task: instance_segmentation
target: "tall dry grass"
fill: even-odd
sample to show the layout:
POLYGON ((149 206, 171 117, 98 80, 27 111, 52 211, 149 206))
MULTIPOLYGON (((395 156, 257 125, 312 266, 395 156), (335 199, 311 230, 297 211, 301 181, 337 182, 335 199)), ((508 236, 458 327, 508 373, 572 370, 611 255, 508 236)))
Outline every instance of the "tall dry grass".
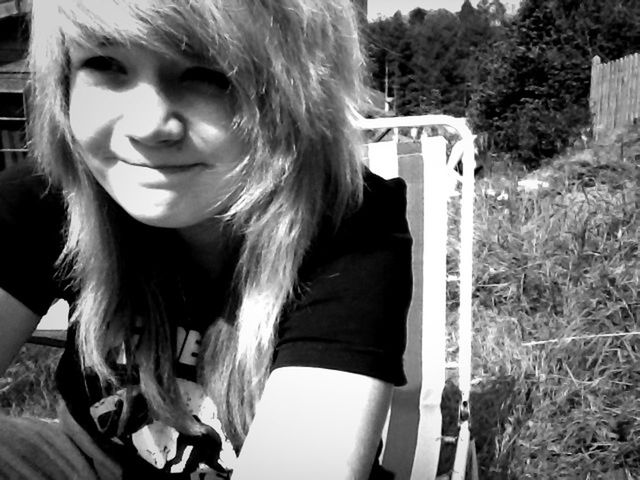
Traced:
POLYGON ((634 164, 599 156, 588 151, 560 158, 534 175, 549 183, 549 187, 529 192, 517 189, 516 178, 495 177, 479 181, 476 214, 473 369, 476 380, 472 400, 475 437, 478 444, 483 479, 579 479, 640 478, 640 336, 604 336, 640 330, 640 258, 638 254, 640 237, 640 168, 634 164), (482 194, 491 188, 503 196, 482 194))
POLYGON ((29 416, 53 419, 56 415, 56 408, 59 401, 59 396, 55 386, 55 370, 61 353, 61 349, 35 345, 25 345, 21 349, 13 363, 0 378, 0 413, 16 416, 29 416))

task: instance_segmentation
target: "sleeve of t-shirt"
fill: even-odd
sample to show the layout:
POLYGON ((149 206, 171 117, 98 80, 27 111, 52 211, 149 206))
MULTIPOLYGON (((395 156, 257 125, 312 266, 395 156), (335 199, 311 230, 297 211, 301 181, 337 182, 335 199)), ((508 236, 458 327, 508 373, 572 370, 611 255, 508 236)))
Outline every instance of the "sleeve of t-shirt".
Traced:
POLYGON ((300 272, 300 293, 280 322, 272 369, 287 366, 306 366, 333 369, 370 376, 399 386, 406 383, 402 360, 406 341, 406 319, 412 291, 411 252, 411 239, 406 218, 406 184, 400 179, 386 181, 368 172, 365 178, 365 188, 363 204, 355 214, 345 220, 335 234, 321 234, 311 249, 300 272))
POLYGON ((50 189, 47 181, 43 176, 35 172, 32 164, 24 161, 24 164, 12 167, 0 174, 0 287, 37 314, 44 315, 54 299, 61 296, 54 277, 54 266, 62 248, 62 237, 61 232, 64 211, 59 197, 50 189))

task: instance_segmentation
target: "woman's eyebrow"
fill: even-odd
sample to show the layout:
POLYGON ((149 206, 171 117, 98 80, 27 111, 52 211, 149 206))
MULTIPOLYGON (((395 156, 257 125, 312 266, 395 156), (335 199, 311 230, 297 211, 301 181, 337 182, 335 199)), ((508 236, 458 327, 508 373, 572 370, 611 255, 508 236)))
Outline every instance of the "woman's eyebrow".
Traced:
POLYGON ((68 51, 70 55, 82 55, 95 53, 99 53, 103 49, 114 46, 114 42, 99 40, 95 41, 95 39, 88 37, 83 38, 71 38, 67 43, 68 51))
POLYGON ((201 53, 194 50, 185 48, 181 50, 182 58, 189 62, 201 64, 207 64, 211 63, 211 59, 207 57, 201 53))
POLYGON ((213 67, 220 67, 220 62, 213 56, 207 54, 203 52, 202 48, 198 48, 186 41, 181 44, 179 49, 181 54, 187 59, 193 62, 207 65, 211 65, 213 67))
POLYGON ((126 47, 126 42, 107 35, 90 34, 83 37, 72 38, 70 42, 71 45, 82 48, 95 49, 109 48, 126 47))
POLYGON ((95 43, 96 47, 101 48, 110 48, 125 47, 127 46, 125 42, 117 39, 113 37, 105 36, 101 36, 97 38, 95 43))

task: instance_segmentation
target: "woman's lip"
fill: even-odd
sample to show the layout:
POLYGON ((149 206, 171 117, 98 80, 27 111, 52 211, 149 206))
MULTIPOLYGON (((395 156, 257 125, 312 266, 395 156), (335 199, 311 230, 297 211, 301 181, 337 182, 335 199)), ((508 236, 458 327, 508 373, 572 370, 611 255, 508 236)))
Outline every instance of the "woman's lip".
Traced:
POLYGON ((144 163, 133 161, 128 161, 121 158, 118 158, 113 166, 118 174, 126 177, 128 182, 135 183, 150 188, 172 188, 185 183, 183 182, 192 182, 199 175, 207 169, 212 167, 200 162, 180 165, 168 163, 144 163))
POLYGON ((190 170, 197 167, 201 167, 203 164, 191 164, 187 165, 179 165, 159 166, 155 166, 139 165, 144 168, 148 168, 162 172, 169 173, 179 172, 184 171, 190 170))
POLYGON ((131 166, 138 167, 167 172, 177 172, 203 166, 203 163, 194 163, 183 165, 177 164, 179 165, 171 164, 166 165, 160 164, 149 164, 143 163, 129 162, 125 160, 120 160, 131 166))

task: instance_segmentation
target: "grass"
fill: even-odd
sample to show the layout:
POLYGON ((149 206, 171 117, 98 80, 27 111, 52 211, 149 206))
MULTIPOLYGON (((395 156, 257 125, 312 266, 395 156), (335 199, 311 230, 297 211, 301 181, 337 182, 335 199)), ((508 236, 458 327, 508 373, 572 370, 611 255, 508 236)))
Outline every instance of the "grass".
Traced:
POLYGON ((638 254, 640 235, 640 170, 635 164, 586 151, 560 157, 534 175, 549 183, 549 187, 531 193, 517 189, 516 179, 498 175, 479 181, 476 214, 473 369, 475 384, 472 400, 472 428, 478 443, 482 479, 574 478, 579 479, 639 478, 640 470, 640 335, 602 336, 640 331, 640 258, 638 254), (491 189, 507 195, 483 195, 491 189))
POLYGON ((3 377, 0 377, 0 411, 5 414, 16 416, 28 416, 51 419, 56 417, 56 409, 59 399, 54 380, 55 370, 62 350, 54 348, 35 345, 24 345, 12 365, 8 368, 3 377))
MULTIPOLYGON (((640 330, 640 169, 633 163, 619 159, 618 150, 596 149, 564 155, 534 173, 536 177, 549 182, 549 187, 530 192, 517 188, 523 173, 506 168, 478 181, 475 220, 475 249, 472 424, 483 479, 640 479, 640 336, 603 336, 640 330)), ((0 407, 8 413, 52 416, 55 403, 52 384, 54 364, 59 351, 30 346, 23 349, 17 362, 0 381, 0 407)), ((449 382, 443 396, 445 434, 455 431, 456 386, 449 382)), ((442 449, 450 457, 450 446, 442 449)), ((455 294, 449 307, 455 308, 455 294)))

